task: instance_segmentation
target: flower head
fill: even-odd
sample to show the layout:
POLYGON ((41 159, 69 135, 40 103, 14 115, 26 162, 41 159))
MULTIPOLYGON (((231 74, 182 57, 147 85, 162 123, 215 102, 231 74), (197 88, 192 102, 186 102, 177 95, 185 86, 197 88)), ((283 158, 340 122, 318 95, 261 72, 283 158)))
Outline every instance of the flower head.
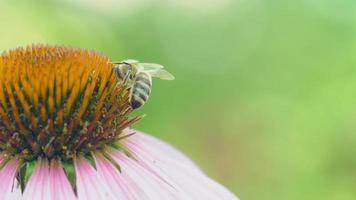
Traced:
POLYGON ((132 110, 129 102, 130 86, 118 81, 111 62, 108 58, 93 51, 59 46, 35 45, 24 48, 18 48, 0 55, 0 199, 129 199, 237 199, 231 193, 207 177, 186 157, 170 146, 145 134, 129 129, 130 125, 138 121, 141 117, 129 117, 132 110))

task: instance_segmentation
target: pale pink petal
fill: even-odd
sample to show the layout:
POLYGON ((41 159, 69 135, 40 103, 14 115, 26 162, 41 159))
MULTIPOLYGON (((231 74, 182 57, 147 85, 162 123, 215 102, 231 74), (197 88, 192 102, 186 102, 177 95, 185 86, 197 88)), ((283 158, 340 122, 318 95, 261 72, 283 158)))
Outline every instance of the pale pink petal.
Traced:
POLYGON ((3 200, 10 200, 19 199, 21 192, 17 185, 15 181, 15 177, 17 169, 19 166, 19 161, 15 159, 5 165, 3 169, 0 170, 0 199, 3 200))
POLYGON ((39 159, 36 164, 35 168, 26 186, 23 196, 24 200, 30 200, 35 199, 42 200, 49 199, 51 198, 50 187, 50 180, 49 176, 50 172, 48 161, 45 159, 39 159))
POLYGON ((145 194, 148 197, 143 199, 177 199, 186 200, 190 199, 223 200, 236 200, 237 197, 220 185, 202 173, 191 160, 185 157, 184 155, 167 144, 150 136, 138 132, 125 140, 126 147, 131 150, 137 160, 133 160, 117 150, 110 152, 112 156, 119 164, 122 170, 121 176, 125 181, 129 180, 128 184, 135 188, 139 188, 140 192, 145 194))
MULTIPOLYGON (((153 154, 157 154, 161 156, 158 156, 164 159, 162 160, 174 160, 178 162, 183 164, 188 165, 197 170, 197 172, 201 172, 200 168, 189 158, 182 153, 178 150, 170 145, 154 137, 135 130, 135 134, 132 136, 123 141, 125 145, 126 144, 134 144, 141 147, 146 148, 153 154)), ((129 129, 124 131, 129 132, 129 129)))
MULTIPOLYGON (((76 199, 72 188, 69 183, 67 178, 64 173, 63 169, 60 164, 55 161, 52 162, 52 165, 50 169, 47 159, 40 159, 37 163, 28 183, 27 184, 23 196, 19 185, 14 177, 18 166, 18 162, 11 170, 11 172, 5 168, 0 172, 0 195, 0 199, 19 200, 31 200, 35 199, 41 200, 45 200, 49 199, 54 200, 74 200, 76 199), (11 188, 6 198, 1 196, 8 193, 1 191, 7 189, 3 185, 10 181, 4 181, 1 176, 2 173, 12 175, 11 180, 11 188)), ((5 167, 7 167, 14 164, 10 164, 5 167)))
POLYGON ((119 172, 117 168, 116 168, 108 161, 104 158, 99 155, 95 157, 96 161, 97 169, 98 172, 105 182, 105 183, 109 185, 110 191, 111 192, 120 199, 134 200, 147 199, 142 191, 138 186, 134 184, 133 180, 128 179, 127 177, 119 172))
POLYGON ((114 195, 114 194, 110 192, 109 185, 105 183, 105 181, 99 174, 91 165, 88 161, 83 158, 78 158, 75 162, 76 179, 78 199, 83 200, 96 200, 100 199, 111 200, 117 199, 114 195))
POLYGON ((60 162, 58 161, 54 161, 51 163, 50 174, 50 182, 51 200, 72 200, 76 199, 76 197, 72 187, 64 171, 60 162))
POLYGON ((141 165, 135 160, 126 156, 126 155, 119 151, 113 150, 111 154, 114 160, 119 163, 121 170, 121 174, 123 178, 129 187, 139 188, 138 192, 142 193, 144 195, 139 199, 145 199, 149 200, 158 199, 163 199, 167 200, 176 199, 181 199, 177 195, 176 189, 171 185, 160 177, 150 171, 145 167, 141 165))
MULTIPOLYGON (((107 159, 100 153, 94 155, 96 170, 89 161, 82 157, 75 159, 76 184, 77 198, 70 184, 59 161, 52 161, 50 165, 46 159, 38 160, 37 164, 26 188, 22 199, 20 190, 16 183, 15 174, 18 167, 18 161, 14 160, 8 163, 0 172, 0 199, 13 200, 34 199, 43 200, 47 199, 60 200, 95 200, 99 199, 118 200, 154 200, 158 199, 169 200, 195 200, 199 199, 210 200, 237 200, 236 196, 222 186, 205 175, 191 160, 169 145, 159 140, 145 134, 137 132, 136 134, 123 140, 124 146, 132 152, 133 158, 118 150, 112 149, 107 152, 120 167, 120 171, 107 159)), ((1 155, 0 159, 4 159, 1 155)))

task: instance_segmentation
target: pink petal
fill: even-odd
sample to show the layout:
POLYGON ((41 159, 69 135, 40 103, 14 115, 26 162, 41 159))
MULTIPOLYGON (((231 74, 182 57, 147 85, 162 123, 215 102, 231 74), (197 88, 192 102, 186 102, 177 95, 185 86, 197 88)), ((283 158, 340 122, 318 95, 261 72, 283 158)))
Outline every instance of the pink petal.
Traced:
POLYGON ((3 200, 8 200, 19 199, 21 195, 21 190, 17 187, 16 186, 15 177, 17 169, 19 165, 19 164, 18 160, 14 159, 5 165, 3 169, 0 170, 0 199, 3 200))
POLYGON ((134 200, 146 199, 144 194, 138 186, 133 184, 133 181, 126 178, 123 174, 119 173, 118 169, 114 167, 111 163, 101 156, 97 155, 95 158, 98 172, 105 182, 105 183, 109 185, 110 189, 110 193, 111 192, 120 199, 136 199, 134 200))
POLYGON ((41 159, 39 160, 38 160, 34 170, 25 189, 24 194, 24 199, 28 200, 33 199, 38 199, 40 200, 45 199, 49 199, 50 197, 49 175, 49 165, 47 160, 45 159, 41 159))
MULTIPOLYGON (((205 175, 191 160, 169 145, 159 140, 139 132, 134 135, 127 138, 123 141, 125 145, 133 154, 135 158, 129 157, 122 152, 118 150, 113 149, 108 152, 113 159, 120 165, 121 172, 109 161, 101 154, 94 155, 96 166, 96 170, 84 157, 75 158, 76 184, 78 197, 76 197, 59 161, 51 161, 50 167, 47 160, 39 160, 29 181, 22 198, 20 189, 16 185, 15 175, 19 164, 17 160, 13 160, 6 165, 0 172, 0 199, 13 200, 28 199, 45 200, 43 199, 66 200, 90 200, 105 199, 114 200, 118 199, 127 200, 155 200, 159 199, 168 200, 195 200, 199 199, 210 200, 237 200, 237 197, 222 186, 205 175)), ((0 160, 4 158, 0 154, 0 160)))
POLYGON ((56 200, 61 200, 63 199, 74 200, 75 196, 72 188, 67 178, 61 165, 57 160, 53 160, 50 167, 47 159, 39 159, 37 163, 32 175, 25 189, 23 196, 23 200, 34 200, 32 199, 41 200, 49 200, 47 199, 56 200))
POLYGON ((50 186, 51 196, 51 200, 72 200, 76 199, 73 189, 64 171, 60 162, 59 161, 55 161, 51 163, 50 174, 50 186))
POLYGON ((96 200, 100 199, 111 200, 117 199, 114 195, 114 193, 110 192, 109 186, 96 170, 94 169, 88 161, 81 157, 76 160, 75 161, 76 181, 77 187, 78 199, 83 200, 96 200))
POLYGON ((129 158, 119 151, 114 150, 110 153, 117 163, 118 162, 122 169, 121 178, 126 184, 137 189, 137 191, 145 195, 145 199, 179 199, 184 200, 188 199, 225 200, 236 200, 237 197, 220 185, 202 173, 191 160, 187 158, 177 150, 163 142, 142 133, 138 133, 126 139, 125 144, 133 153, 137 160, 129 158))
POLYGON ((185 163, 183 164, 189 165, 194 168, 199 172, 201 172, 200 170, 193 161, 178 150, 173 147, 170 145, 158 139, 151 136, 135 130, 136 134, 124 140, 124 143, 130 145, 136 145, 141 146, 145 148, 154 154, 159 154, 163 159, 164 160, 170 159, 175 160, 180 163, 185 163))
POLYGON ((121 170, 121 174, 127 186, 132 188, 136 188, 137 192, 141 194, 140 199, 165 199, 169 200, 174 199, 179 199, 179 198, 175 189, 172 185, 170 185, 155 174, 150 172, 148 168, 139 164, 136 160, 129 158, 121 152, 113 150, 112 156, 115 161, 119 163, 121 170))

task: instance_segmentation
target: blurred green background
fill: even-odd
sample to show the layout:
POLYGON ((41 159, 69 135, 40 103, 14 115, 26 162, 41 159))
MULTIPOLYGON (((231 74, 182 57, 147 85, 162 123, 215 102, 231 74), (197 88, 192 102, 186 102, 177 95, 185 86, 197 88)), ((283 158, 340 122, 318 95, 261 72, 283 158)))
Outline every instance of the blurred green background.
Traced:
POLYGON ((152 134, 176 146, 195 160, 204 171, 227 187, 242 199, 251 200, 269 199, 273 200, 328 199, 347 200, 356 199, 356 52, 356 0, 303 0, 299 1, 225 0, 127 0, 121 1, 109 0, 17 1, 0 2, 0 50, 35 43, 65 44, 98 50, 116 60, 130 58, 162 64, 177 77, 173 82, 155 81, 151 99, 138 113, 149 114, 136 128, 152 134))

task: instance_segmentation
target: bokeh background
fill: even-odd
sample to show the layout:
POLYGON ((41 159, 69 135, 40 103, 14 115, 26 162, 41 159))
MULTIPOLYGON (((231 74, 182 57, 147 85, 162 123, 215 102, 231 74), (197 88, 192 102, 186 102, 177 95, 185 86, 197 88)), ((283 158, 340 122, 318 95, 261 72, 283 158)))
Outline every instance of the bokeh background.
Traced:
POLYGON ((347 200, 356 199, 356 34, 356 0, 292 0, 286 1, 272 0, 105 0, 19 1, 0 1, 0 50, 35 43, 64 44, 94 49, 108 55, 115 60, 133 58, 148 62, 161 63, 177 77, 173 82, 155 81, 152 95, 149 102, 138 113, 148 113, 147 117, 134 127, 158 137, 176 146, 195 160, 207 174, 222 183, 242 199, 249 200, 271 199, 276 200, 324 199, 347 200))

